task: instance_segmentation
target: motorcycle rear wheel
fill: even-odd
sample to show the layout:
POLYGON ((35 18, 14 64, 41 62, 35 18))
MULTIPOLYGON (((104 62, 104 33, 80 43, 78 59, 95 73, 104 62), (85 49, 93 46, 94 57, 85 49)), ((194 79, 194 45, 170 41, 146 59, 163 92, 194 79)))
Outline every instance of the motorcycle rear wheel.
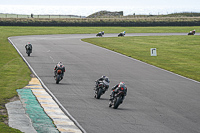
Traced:
POLYGON ((98 89, 97 93, 97 97, 95 98, 99 99, 100 99, 100 98, 102 94, 102 89, 100 89, 102 88, 98 89))
POLYGON ((121 104, 122 99, 121 95, 118 99, 117 97, 117 100, 114 104, 113 108, 116 109, 117 109, 120 104, 121 104))
POLYGON ((57 75, 56 80, 56 84, 59 84, 61 76, 59 75, 57 75))

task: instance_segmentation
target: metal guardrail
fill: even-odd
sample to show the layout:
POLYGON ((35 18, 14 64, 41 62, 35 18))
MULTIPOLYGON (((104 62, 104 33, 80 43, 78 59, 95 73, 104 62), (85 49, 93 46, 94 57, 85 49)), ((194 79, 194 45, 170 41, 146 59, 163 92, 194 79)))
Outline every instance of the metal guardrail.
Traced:
POLYGON ((71 15, 36 15, 30 14, 30 15, 16 14, 0 14, 0 18, 85 18, 85 16, 71 15))

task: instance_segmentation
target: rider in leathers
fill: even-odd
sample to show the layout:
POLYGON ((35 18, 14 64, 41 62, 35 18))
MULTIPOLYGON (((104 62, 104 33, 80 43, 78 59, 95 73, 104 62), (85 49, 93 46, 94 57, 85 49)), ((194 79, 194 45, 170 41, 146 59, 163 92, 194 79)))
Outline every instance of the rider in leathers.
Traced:
POLYGON ((109 84, 110 82, 108 77, 103 75, 102 77, 97 80, 96 79, 96 83, 95 90, 97 88, 100 81, 103 81, 101 82, 106 81, 103 83, 106 83, 105 87, 105 91, 107 91, 109 87, 109 84))
POLYGON ((61 63, 63 62, 57 62, 59 63, 55 66, 54 71, 54 76, 55 74, 54 78, 56 76, 57 70, 61 70, 62 71, 62 75, 61 78, 62 80, 64 75, 65 69, 65 68, 63 64, 61 63))
POLYGON ((113 100, 115 94, 119 92, 119 90, 122 90, 122 88, 124 92, 124 96, 122 100, 124 100, 125 97, 127 93, 127 88, 124 82, 120 82, 120 83, 116 85, 111 89, 112 91, 110 95, 110 100, 113 100))
POLYGON ((32 52, 32 47, 31 43, 29 43, 25 45, 26 52, 26 54, 29 49, 31 54, 32 52))

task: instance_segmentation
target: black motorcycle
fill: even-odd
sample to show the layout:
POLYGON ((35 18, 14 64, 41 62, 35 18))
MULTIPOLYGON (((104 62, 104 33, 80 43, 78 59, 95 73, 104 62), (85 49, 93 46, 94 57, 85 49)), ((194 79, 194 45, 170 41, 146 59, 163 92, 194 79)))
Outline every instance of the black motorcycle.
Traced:
POLYGON ((118 37, 120 36, 123 37, 125 36, 125 31, 120 33, 119 32, 118 37))
POLYGON ((24 47, 26 48, 26 52, 28 55, 29 57, 32 52, 32 45, 30 44, 28 44, 24 47))
POLYGON ((188 35, 194 35, 195 34, 195 30, 193 30, 193 31, 188 33, 188 35))
POLYGON ((62 70, 57 70, 56 75, 54 77, 56 81, 56 84, 60 84, 59 83, 62 79, 63 77, 62 70))
POLYGON ((93 96, 97 99, 100 99, 101 95, 103 95, 105 93, 106 89, 106 85, 103 81, 99 81, 96 87, 95 88, 95 96, 93 96))
POLYGON ((96 36, 102 37, 104 35, 104 31, 102 32, 103 31, 99 32, 96 36))
POLYGON ((119 92, 115 94, 113 99, 111 101, 110 99, 109 106, 110 107, 114 106, 112 107, 115 109, 117 109, 120 104, 122 104, 123 101, 125 96, 124 93, 124 91, 119 91, 119 92))

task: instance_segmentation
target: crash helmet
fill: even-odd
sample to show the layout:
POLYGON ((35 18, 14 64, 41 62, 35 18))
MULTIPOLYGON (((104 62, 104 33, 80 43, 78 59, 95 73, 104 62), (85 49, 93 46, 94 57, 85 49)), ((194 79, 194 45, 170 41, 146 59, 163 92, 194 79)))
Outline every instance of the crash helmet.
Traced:
POLYGON ((104 79, 107 77, 104 75, 103 74, 101 78, 104 79))
POLYGON ((62 62, 58 62, 58 66, 60 67, 64 67, 63 66, 62 62))
POLYGON ((122 90, 126 89, 126 86, 124 82, 120 82, 118 86, 120 89, 121 87, 121 91, 122 90))
POLYGON ((125 85, 125 83, 124 82, 120 82, 119 85, 120 86, 125 85))
POLYGON ((62 64, 61 60, 60 62, 59 60, 58 64, 62 64))
POLYGON ((108 83, 110 83, 110 82, 108 77, 105 77, 105 81, 108 83))
POLYGON ((26 44, 29 46, 32 44, 29 42, 26 44))

